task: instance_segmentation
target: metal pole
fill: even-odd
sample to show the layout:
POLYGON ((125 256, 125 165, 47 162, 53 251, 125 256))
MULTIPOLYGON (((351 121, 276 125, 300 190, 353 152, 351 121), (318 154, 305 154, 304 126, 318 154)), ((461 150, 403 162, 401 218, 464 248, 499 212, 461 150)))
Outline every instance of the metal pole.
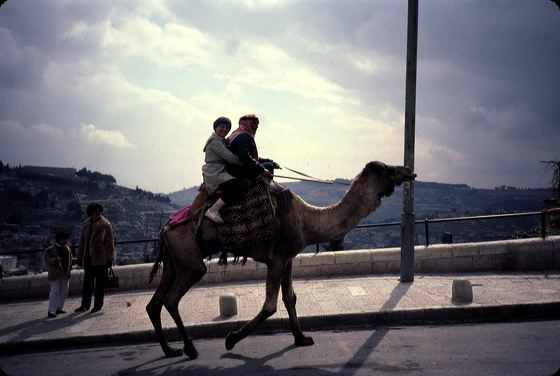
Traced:
POLYGON ((430 219, 426 218, 424 223, 425 225, 425 244, 427 248, 430 244, 429 227, 429 220, 430 219))
POLYGON ((542 239, 545 239, 546 237, 546 218, 545 214, 546 212, 544 209, 541 213, 541 235, 542 239))
MULTIPOLYGON (((408 7, 407 48, 406 71, 405 119, 404 165, 414 169, 415 122, 416 86, 417 48, 418 14, 418 0, 408 0, 408 7)), ((401 282, 412 282, 414 279, 414 225, 415 221, 414 204, 414 181, 404 183, 403 198, 403 211, 401 217, 401 265, 400 278, 401 282)))

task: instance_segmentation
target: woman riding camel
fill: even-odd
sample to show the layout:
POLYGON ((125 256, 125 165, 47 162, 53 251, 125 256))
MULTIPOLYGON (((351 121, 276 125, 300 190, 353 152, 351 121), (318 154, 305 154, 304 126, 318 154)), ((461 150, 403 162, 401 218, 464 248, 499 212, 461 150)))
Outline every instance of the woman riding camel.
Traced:
POLYGON ((205 216, 217 223, 224 223, 218 211, 228 202, 238 201, 242 194, 242 187, 239 181, 227 172, 226 165, 241 165, 239 157, 228 150, 228 141, 225 137, 231 129, 231 121, 226 117, 219 117, 213 124, 214 132, 207 141, 203 150, 205 153, 205 163, 202 168, 203 179, 205 187, 211 192, 215 191, 218 195, 218 200, 206 211, 205 216))

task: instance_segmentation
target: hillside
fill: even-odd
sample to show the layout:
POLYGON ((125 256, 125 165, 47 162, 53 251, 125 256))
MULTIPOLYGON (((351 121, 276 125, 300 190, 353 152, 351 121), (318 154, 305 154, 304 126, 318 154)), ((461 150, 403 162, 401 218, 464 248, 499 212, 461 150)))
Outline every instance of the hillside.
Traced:
MULTIPOLYGON (((115 180, 109 175, 94 173, 78 175, 74 169, 42 168, 7 168, 0 169, 0 254, 5 252, 41 248, 52 242, 55 231, 64 230, 71 233, 71 243, 77 244, 87 205, 95 200, 104 206, 104 213, 113 225, 117 240, 125 240, 155 238, 163 221, 175 210, 167 196, 154 194, 138 188, 132 189, 117 185, 115 180)), ((152 253, 153 244, 128 246, 119 253, 119 263, 125 263, 152 253)))

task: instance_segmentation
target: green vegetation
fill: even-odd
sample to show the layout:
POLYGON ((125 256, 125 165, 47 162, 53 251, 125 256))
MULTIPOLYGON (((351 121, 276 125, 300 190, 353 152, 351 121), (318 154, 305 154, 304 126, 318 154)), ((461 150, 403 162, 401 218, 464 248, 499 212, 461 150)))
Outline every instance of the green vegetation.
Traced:
POLYGON ((98 182, 101 181, 105 181, 111 183, 116 183, 116 180, 112 175, 108 174, 103 174, 97 171, 92 171, 88 170, 85 166, 83 168, 77 171, 76 174, 77 176, 86 178, 89 181, 94 181, 98 182))

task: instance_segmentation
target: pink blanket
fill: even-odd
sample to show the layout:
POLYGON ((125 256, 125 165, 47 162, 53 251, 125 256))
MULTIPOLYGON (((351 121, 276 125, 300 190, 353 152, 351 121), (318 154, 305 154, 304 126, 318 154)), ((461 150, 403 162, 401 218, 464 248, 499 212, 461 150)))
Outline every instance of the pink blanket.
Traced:
POLYGON ((170 216, 167 221, 167 222, 170 226, 174 226, 179 224, 189 219, 190 217, 190 213, 191 205, 188 205, 170 216))

